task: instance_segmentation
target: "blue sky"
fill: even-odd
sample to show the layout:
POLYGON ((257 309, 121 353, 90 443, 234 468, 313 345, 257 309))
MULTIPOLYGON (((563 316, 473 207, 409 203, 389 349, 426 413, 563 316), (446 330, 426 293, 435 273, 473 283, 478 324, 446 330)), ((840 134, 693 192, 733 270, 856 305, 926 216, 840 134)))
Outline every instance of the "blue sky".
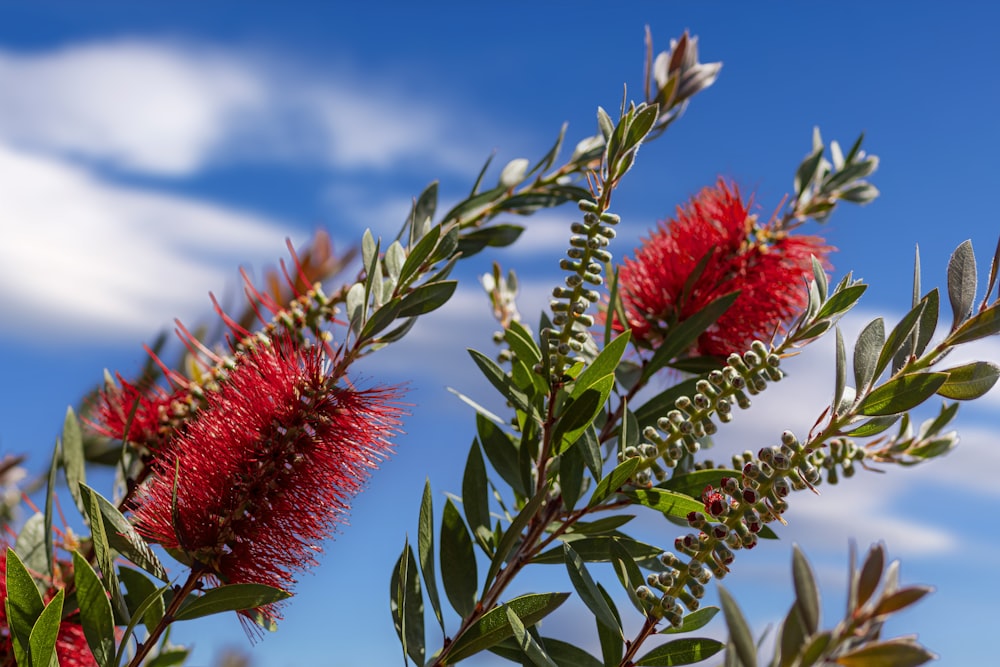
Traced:
MULTIPOLYGON (((367 227, 391 237, 425 184, 440 178, 443 204, 458 200, 493 150, 497 162, 541 156, 566 120, 569 145, 595 132, 595 107, 616 108, 624 84, 640 96, 644 26, 649 23, 659 50, 686 28, 700 36, 702 61, 724 61, 720 79, 664 137, 644 148, 614 202, 624 222, 615 255, 627 254, 646 230, 719 174, 732 177, 770 213, 787 191, 815 124, 843 145, 866 131, 866 147, 883 161, 873 179, 883 196, 869 207, 841 210, 823 232, 836 247, 835 276, 850 270, 873 284, 857 311, 843 322, 848 341, 869 318, 900 316, 909 302, 914 244, 920 244, 926 286, 941 285, 951 249, 970 237, 985 265, 1000 229, 991 206, 1000 136, 996 122, 997 10, 983 3, 909 3, 904 13, 887 3, 634 3, 616 10, 596 3, 511 3, 483 9, 464 3, 361 3, 342 10, 326 4, 95 2, 80 11, 67 2, 0 3, 0 369, 7 384, 0 407, 0 452, 29 452, 36 470, 47 459, 65 410, 109 370, 133 373, 144 360, 141 346, 178 317, 193 323, 208 312, 208 292, 234 294, 238 265, 261 268, 282 256, 286 236, 299 245, 320 225, 347 246, 367 227)), ((522 244, 470 260, 454 302, 419 325, 403 343, 372 358, 360 372, 372 382, 409 382, 414 408, 394 457, 376 474, 316 571, 303 576, 283 626, 252 649, 256 665, 397 664, 400 659, 388 612, 388 576, 407 532, 415 532, 417 499, 426 476, 431 478, 439 511, 447 491, 456 492, 473 427, 472 415, 444 389, 450 385, 487 402, 493 399, 462 348, 490 349, 491 321, 474 279, 496 260, 518 271, 525 286, 521 309, 533 321, 554 281, 572 208, 530 219, 522 244)), ((1000 467, 1000 389, 960 412, 961 446, 925 468, 861 475, 815 498, 795 499, 782 540, 742 555, 726 585, 738 593, 758 632, 782 616, 792 596, 785 565, 794 541, 812 557, 825 588, 828 625, 842 607, 848 541, 886 540, 890 555, 903 559, 903 581, 934 584, 938 591, 892 626, 896 632, 917 631, 947 666, 973 663, 995 613, 997 532, 982 516, 1000 494, 982 473, 1000 467)), ((720 452, 771 444, 785 427, 805 433, 832 391, 832 345, 822 343, 788 367, 792 375, 720 437, 720 452)), ((176 639, 197 644, 194 664, 207 664, 222 647, 248 645, 234 617, 176 629, 176 639)), ((574 629, 586 612, 570 608, 549 627, 588 646, 589 630, 574 629)), ((561 568, 529 577, 525 589, 568 589, 561 568)), ((670 544, 674 529, 651 519, 642 524, 649 540, 670 544)), ((1000 342, 993 340, 955 356, 1000 360, 1000 342)))

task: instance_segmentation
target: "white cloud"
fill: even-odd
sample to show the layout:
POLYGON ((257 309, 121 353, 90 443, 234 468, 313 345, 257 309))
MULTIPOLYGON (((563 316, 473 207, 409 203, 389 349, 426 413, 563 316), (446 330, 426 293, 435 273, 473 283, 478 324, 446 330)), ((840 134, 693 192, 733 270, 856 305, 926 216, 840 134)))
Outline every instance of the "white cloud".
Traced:
POLYGON ((173 316, 188 317, 207 308, 207 292, 233 285, 239 263, 274 262, 283 252, 287 228, 275 220, 206 203, 135 188, 127 188, 102 181, 82 169, 0 147, 0 225, 4 231, 0 249, 0 306, 6 314, 0 327, 5 335, 63 339, 68 330, 78 337, 99 337, 103 340, 142 337, 168 323, 173 316))
POLYGON ((450 127, 461 127, 465 138, 478 121, 464 117, 462 124, 453 105, 437 105, 417 98, 390 80, 373 81, 342 73, 315 73, 263 54, 225 50, 189 43, 127 39, 70 45, 53 51, 25 54, 0 51, 0 143, 103 162, 121 169, 161 175, 182 175, 197 172, 210 163, 236 156, 263 159, 310 159, 337 167, 386 169, 407 159, 466 171, 478 168, 484 153, 449 138, 450 127))

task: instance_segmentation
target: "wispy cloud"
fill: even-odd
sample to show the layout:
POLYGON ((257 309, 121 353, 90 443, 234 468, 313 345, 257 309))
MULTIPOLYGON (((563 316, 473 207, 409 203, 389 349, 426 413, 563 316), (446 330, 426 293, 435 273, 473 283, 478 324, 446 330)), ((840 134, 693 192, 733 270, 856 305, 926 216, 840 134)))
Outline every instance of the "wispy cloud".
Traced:
POLYGON ((479 121, 460 116, 452 106, 415 98, 389 80, 363 79, 341 71, 319 73, 281 59, 281 55, 227 50, 195 43, 133 39, 72 44, 57 50, 27 53, 0 52, 0 142, 61 155, 70 155, 128 170, 166 176, 189 175, 226 159, 311 160, 336 168, 388 169, 407 159, 465 171, 477 169, 484 155, 449 136, 451 126, 474 127, 479 121))
POLYGON ((77 339, 98 336, 105 341, 148 335, 175 316, 189 317, 206 309, 208 290, 234 285, 235 269, 241 263, 274 262, 283 250, 284 240, 293 230, 277 220, 200 201, 109 183, 80 168, 0 147, 0 212, 5 237, 0 245, 0 308, 7 314, 0 325, 2 334, 36 339, 55 338, 65 340, 66 331, 72 331, 77 339))

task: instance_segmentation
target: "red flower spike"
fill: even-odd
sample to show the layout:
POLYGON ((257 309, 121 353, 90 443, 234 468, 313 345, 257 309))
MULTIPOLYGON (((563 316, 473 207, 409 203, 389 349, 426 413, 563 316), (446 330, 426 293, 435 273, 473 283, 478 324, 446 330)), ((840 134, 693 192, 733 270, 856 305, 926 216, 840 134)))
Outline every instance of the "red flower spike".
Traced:
POLYGON ((143 390, 125 381, 119 374, 117 377, 120 387, 110 388, 102 392, 96 422, 90 422, 91 427, 101 435, 143 446, 152 451, 158 450, 170 434, 165 426, 171 413, 173 402, 182 399, 186 392, 180 389, 170 393, 158 386, 151 386, 143 390))
MULTIPOLYGON (((329 375, 330 363, 319 348, 298 346, 284 338, 268 346, 259 346, 238 357, 236 366, 219 389, 206 395, 206 405, 155 461, 153 478, 137 492, 136 527, 149 540, 186 553, 222 583, 261 583, 287 590, 296 582, 292 573, 312 565, 321 542, 344 517, 352 497, 360 490, 370 471, 391 452, 389 440, 397 431, 402 410, 395 402, 400 393, 395 387, 363 390, 335 385, 337 378, 329 375)), ((273 605, 258 610, 272 618, 279 617, 273 605)))
MULTIPOLYGON (((60 667, 96 667, 97 663, 87 642, 82 626, 75 622, 64 620, 60 625, 55 647, 60 667)), ((6 614, 6 564, 7 544, 0 542, 0 601, 0 664, 13 666, 15 659, 11 636, 6 614)), ((44 594, 44 599, 47 604, 57 592, 56 588, 51 588, 44 594)), ((79 614, 75 612, 70 617, 78 618, 79 614)))
MULTIPOLYGON (((744 203, 736 186, 720 179, 715 187, 705 188, 678 210, 675 218, 659 225, 635 252, 635 259, 626 259, 620 270, 621 299, 633 339, 652 348, 670 333, 670 329, 724 295, 739 290, 740 295, 718 321, 700 336, 690 353, 694 356, 721 355, 745 351, 753 340, 770 337, 778 326, 791 320, 805 305, 806 295, 802 287, 803 279, 811 276, 811 255, 823 261, 832 249, 820 237, 791 235, 773 225, 757 226, 755 216, 748 213, 750 202, 744 203)), ((613 323, 616 331, 623 331, 626 325, 616 319, 613 323)))

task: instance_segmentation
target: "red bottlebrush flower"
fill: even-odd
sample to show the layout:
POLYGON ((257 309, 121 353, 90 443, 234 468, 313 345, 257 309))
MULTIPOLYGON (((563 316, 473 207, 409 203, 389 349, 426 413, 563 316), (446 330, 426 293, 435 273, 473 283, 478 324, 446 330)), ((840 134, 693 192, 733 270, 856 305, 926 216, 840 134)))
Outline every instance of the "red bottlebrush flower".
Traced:
POLYGON ((728 501, 725 495, 719 491, 715 490, 712 485, 707 485, 703 491, 701 497, 706 512, 713 517, 720 517, 725 511, 728 505, 728 501))
MULTIPOLYGON (((701 335, 691 351, 692 356, 715 355, 722 356, 746 350, 754 339, 769 337, 780 324, 789 322, 807 302, 802 279, 811 275, 811 255, 823 261, 832 249, 820 237, 792 235, 778 225, 759 226, 735 186, 720 178, 716 186, 705 188, 684 206, 678 207, 676 218, 660 225, 635 253, 635 259, 626 259, 619 273, 621 300, 633 339, 652 348, 667 336, 671 329, 726 293, 740 290, 739 296, 719 320, 701 335)), ((624 331, 624 324, 616 319, 614 329, 624 331)))
MULTIPOLYGON (((338 378, 329 374, 329 360, 318 347, 299 346, 284 338, 239 355, 235 367, 217 390, 206 394, 204 406, 157 457, 152 478, 138 490, 136 516, 137 528, 147 539, 183 553, 223 583, 259 583, 287 589, 295 582, 293 572, 312 565, 320 543, 343 518, 351 499, 361 488, 370 471, 390 452, 389 438, 397 432, 401 410, 395 402, 400 392, 392 387, 363 390, 336 385, 338 378)), ((267 616, 278 617, 274 607, 261 609, 267 616)))
MULTIPOLYGON (((56 642, 56 652, 61 667, 96 667, 97 663, 86 640, 82 626, 77 623, 65 620, 61 623, 56 642)), ((15 664, 14 651, 6 614, 6 563, 7 545, 0 543, 0 593, 0 665, 15 664)), ((56 590, 52 589, 44 596, 46 603, 56 594, 56 590)))
POLYGON ((89 422, 93 429, 102 435, 146 447, 155 452, 170 434, 166 425, 171 415, 175 401, 182 400, 185 392, 180 390, 169 393, 156 385, 143 389, 131 384, 118 375, 119 387, 111 387, 102 392, 95 422, 89 422))

